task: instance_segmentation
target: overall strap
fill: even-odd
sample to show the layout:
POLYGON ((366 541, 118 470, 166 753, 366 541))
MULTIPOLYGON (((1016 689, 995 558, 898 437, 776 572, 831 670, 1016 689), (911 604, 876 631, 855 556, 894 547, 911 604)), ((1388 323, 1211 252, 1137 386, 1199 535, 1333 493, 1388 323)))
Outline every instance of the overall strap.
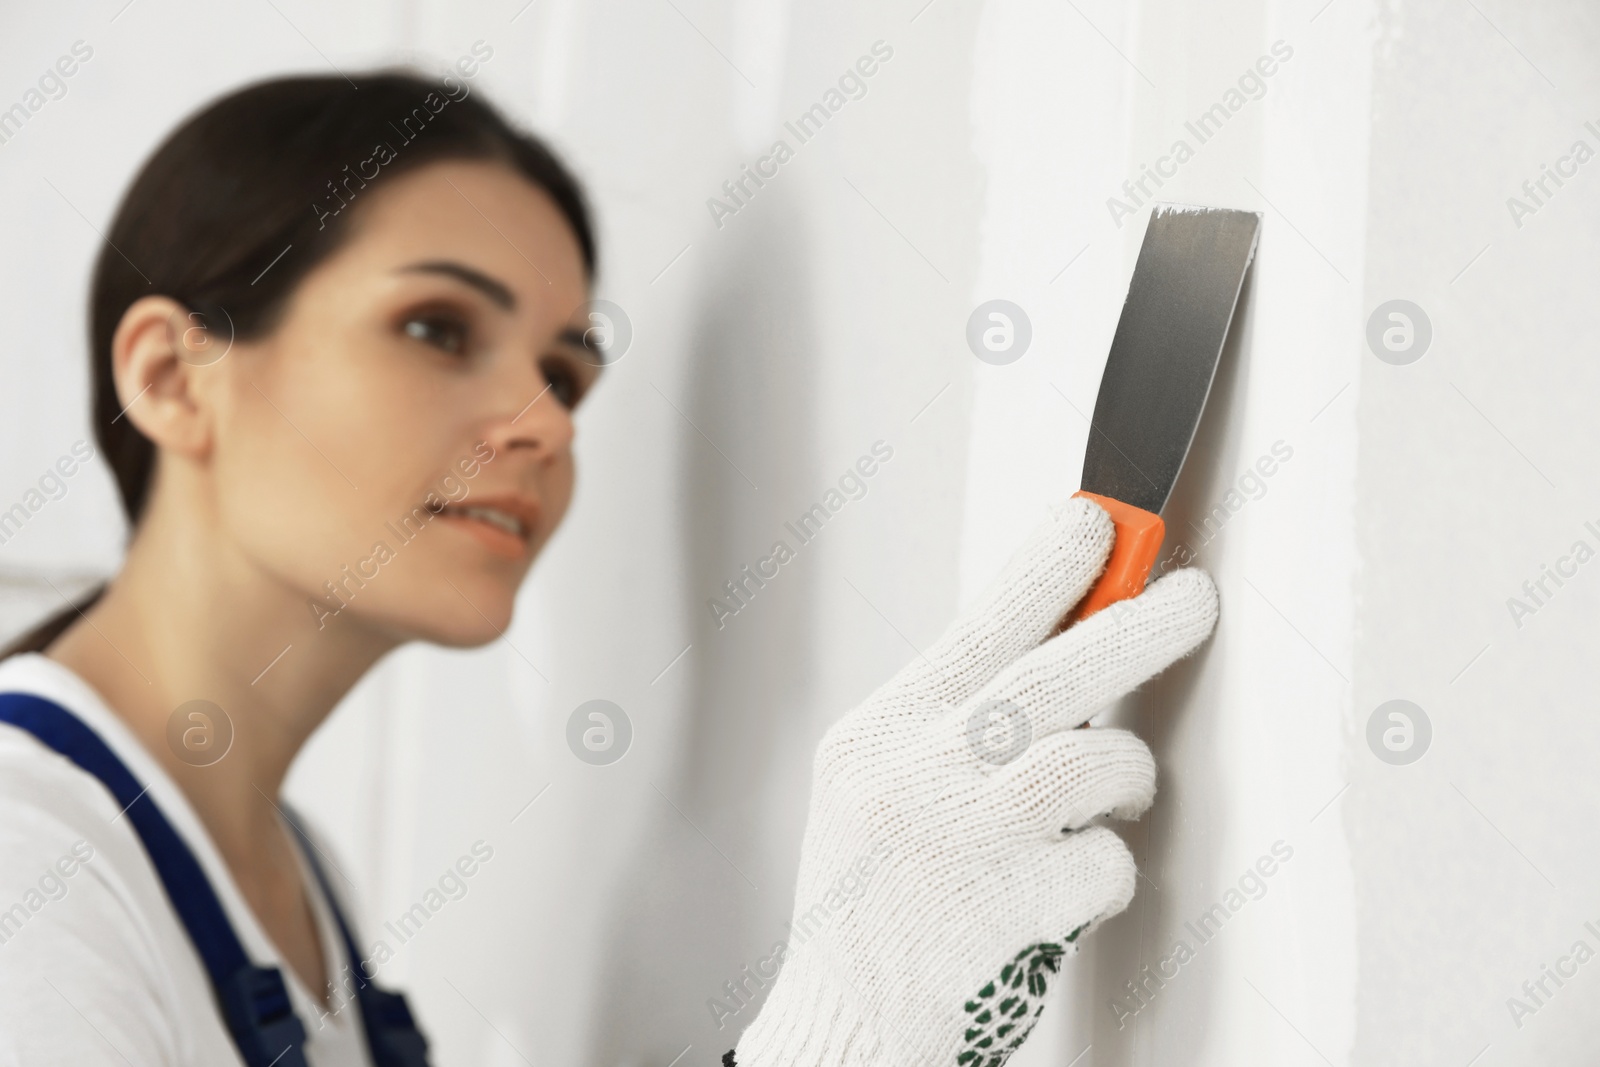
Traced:
POLYGON ((276 968, 254 966, 239 941, 212 886, 195 857, 132 773, 93 730, 61 706, 32 694, 0 693, 0 721, 19 727, 99 780, 111 793, 138 834, 175 909, 207 971, 226 1024, 247 1067, 308 1067, 303 1048, 307 1033, 292 1008, 281 972, 276 968))
POLYGON ((349 960, 371 1056, 375 1067, 428 1067, 427 1041, 416 1024, 403 995, 381 989, 368 976, 351 932, 317 855, 318 850, 299 824, 299 817, 284 806, 286 820, 294 831, 337 924, 349 960))

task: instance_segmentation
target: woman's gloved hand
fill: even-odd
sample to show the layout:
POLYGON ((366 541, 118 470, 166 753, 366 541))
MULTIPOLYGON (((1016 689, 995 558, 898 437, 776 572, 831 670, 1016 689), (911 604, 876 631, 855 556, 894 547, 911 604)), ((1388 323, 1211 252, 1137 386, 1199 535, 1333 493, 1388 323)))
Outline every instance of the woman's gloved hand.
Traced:
POLYGON ((770 996, 736 1047, 737 1067, 997 1067, 1020 1045, 1038 1017, 1047 985, 1089 928, 1127 907, 1137 876, 1129 850, 1111 830, 1088 824, 1098 815, 1137 817, 1154 798, 1155 766, 1146 745, 1126 730, 1075 727, 1200 644, 1218 617, 1216 589, 1204 572, 1183 569, 1152 584, 1141 594, 1049 636, 1102 571, 1114 538, 1107 513, 1088 500, 1074 499, 1056 508, 977 605, 931 648, 830 729, 818 747, 788 951, 770 996))

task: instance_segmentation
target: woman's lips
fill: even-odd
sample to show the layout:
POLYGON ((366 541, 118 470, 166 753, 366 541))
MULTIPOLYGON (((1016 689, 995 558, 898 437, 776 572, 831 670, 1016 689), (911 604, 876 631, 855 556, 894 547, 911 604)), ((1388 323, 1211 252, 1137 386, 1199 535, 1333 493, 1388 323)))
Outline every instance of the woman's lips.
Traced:
POLYGON ((476 497, 447 503, 437 513, 438 517, 474 536, 492 552, 510 558, 522 558, 528 554, 536 527, 539 509, 537 503, 527 497, 476 497))

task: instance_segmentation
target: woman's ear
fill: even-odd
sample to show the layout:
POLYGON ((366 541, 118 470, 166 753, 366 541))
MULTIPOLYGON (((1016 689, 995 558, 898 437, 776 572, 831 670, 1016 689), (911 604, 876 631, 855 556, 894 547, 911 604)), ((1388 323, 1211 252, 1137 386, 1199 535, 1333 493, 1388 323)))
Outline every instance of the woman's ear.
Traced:
POLYGON ((212 407, 209 400, 216 375, 214 368, 232 339, 219 338, 203 324, 201 316, 169 297, 147 296, 136 301, 125 310, 112 341, 112 368, 118 396, 125 417, 159 448, 194 458, 203 458, 212 445, 212 407))

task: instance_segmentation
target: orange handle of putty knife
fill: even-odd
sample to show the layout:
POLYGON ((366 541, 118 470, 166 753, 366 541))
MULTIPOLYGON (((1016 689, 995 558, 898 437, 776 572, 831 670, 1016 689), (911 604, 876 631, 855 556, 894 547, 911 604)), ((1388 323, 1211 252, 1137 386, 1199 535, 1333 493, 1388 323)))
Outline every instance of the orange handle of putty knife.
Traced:
POLYGON ((1158 515, 1109 497, 1080 490, 1074 496, 1090 499, 1107 511, 1115 526, 1115 541, 1103 574, 1070 617, 1071 621, 1081 620, 1116 602, 1136 596, 1143 590, 1149 572, 1157 558, 1164 539, 1164 522, 1158 515))

